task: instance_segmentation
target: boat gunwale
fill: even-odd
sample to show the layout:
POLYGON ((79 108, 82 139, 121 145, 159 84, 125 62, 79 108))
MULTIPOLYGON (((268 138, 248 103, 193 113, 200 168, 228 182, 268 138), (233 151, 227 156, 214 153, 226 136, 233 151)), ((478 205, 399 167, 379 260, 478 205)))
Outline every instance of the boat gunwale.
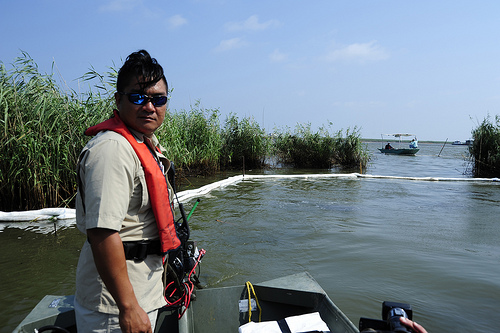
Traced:
MULTIPOLYGON (((311 275, 307 271, 259 283, 253 285, 259 300, 269 312, 266 317, 276 315, 272 310, 274 306, 279 312, 286 312, 290 309, 307 309, 304 313, 319 312, 325 322, 329 325, 331 332, 359 333, 358 329, 331 299, 311 275)), ((55 325, 66 328, 75 327, 74 309, 73 305, 74 295, 63 296, 47 295, 38 303, 12 333, 27 333, 46 325, 55 325), (55 304, 52 308, 49 304, 55 304)), ((245 285, 238 285, 234 286, 202 289, 197 291, 197 300, 193 301, 183 317, 178 322, 178 333, 197 333, 196 317, 205 304, 215 301, 215 305, 211 306, 212 308, 204 311, 219 313, 219 319, 228 313, 238 313, 238 305, 232 310, 217 308, 221 301, 229 298, 231 305, 240 302, 242 293, 244 295, 245 285), (203 301, 203 294, 213 295, 219 293, 217 301, 207 298, 203 301), (235 300, 234 295, 241 295, 235 300)), ((157 326, 154 332, 161 332, 175 321, 177 321, 177 311, 163 307, 159 312, 157 326)), ((231 316, 226 322, 231 322, 231 327, 236 325, 235 319, 231 316)), ((242 316, 240 312, 239 324, 242 325, 242 316)), ((205 313, 201 317, 208 318, 209 314, 205 313)), ((200 329, 205 332, 206 324, 200 329)), ((254 318, 259 318, 256 314, 254 318)))

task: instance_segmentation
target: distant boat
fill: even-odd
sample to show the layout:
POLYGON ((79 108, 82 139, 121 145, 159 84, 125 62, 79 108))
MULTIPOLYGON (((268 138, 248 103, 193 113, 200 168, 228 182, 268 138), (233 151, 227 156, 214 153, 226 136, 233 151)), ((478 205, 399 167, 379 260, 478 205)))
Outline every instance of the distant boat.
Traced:
MULTIPOLYGON (((419 151, 417 137, 413 134, 404 134, 398 133, 396 134, 385 134, 385 136, 391 136, 399 139, 399 143, 397 148, 392 147, 389 142, 383 148, 379 148, 380 152, 385 154, 402 155, 415 155, 419 151), (402 142, 402 137, 410 137, 413 136, 414 138, 410 143, 408 148, 401 148, 402 142)), ((382 140, 384 140, 384 134, 382 134, 382 140)))
POLYGON ((465 141, 466 142, 460 141, 458 140, 453 142, 452 145, 472 145, 472 144, 474 140, 473 139, 469 139, 465 141))
POLYGON ((391 149, 379 148, 379 151, 382 153, 386 154, 403 155, 414 155, 421 149, 415 148, 396 148, 391 149))

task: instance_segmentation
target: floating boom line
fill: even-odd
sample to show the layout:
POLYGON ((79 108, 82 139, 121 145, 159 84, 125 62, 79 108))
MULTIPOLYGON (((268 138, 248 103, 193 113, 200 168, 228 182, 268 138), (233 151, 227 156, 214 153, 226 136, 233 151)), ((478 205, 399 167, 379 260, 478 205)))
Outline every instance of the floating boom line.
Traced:
MULTIPOLYGON (((218 189, 244 181, 250 180, 273 179, 324 179, 328 178, 351 179, 382 179, 393 180, 416 181, 445 182, 493 183, 500 185, 500 178, 458 178, 436 177, 415 177, 374 175, 357 173, 337 174, 304 174, 282 175, 241 175, 235 176, 203 186, 197 189, 182 191, 178 193, 179 202, 183 203, 195 198, 208 194, 212 191, 218 189)), ((42 221, 43 220, 47 221, 69 219, 75 219, 75 209, 67 208, 46 208, 39 210, 16 212, 0 212, 0 222, 42 221)))

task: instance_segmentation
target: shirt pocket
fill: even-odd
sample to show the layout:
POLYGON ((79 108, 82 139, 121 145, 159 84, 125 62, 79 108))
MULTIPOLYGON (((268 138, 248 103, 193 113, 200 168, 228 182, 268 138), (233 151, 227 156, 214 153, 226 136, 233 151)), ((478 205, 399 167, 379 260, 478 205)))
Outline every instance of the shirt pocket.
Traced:
POLYGON ((146 181, 145 174, 142 168, 140 168, 137 174, 137 178, 136 189, 138 193, 137 194, 138 198, 140 198, 141 202, 140 207, 138 213, 143 213, 147 210, 151 208, 151 205, 146 181))

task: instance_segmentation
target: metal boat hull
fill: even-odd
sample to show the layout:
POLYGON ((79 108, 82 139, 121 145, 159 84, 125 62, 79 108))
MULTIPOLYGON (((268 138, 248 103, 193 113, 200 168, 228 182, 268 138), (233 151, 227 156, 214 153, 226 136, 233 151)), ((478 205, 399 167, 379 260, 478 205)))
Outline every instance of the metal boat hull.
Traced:
MULTIPOLYGON (((296 315, 319 312, 321 318, 329 327, 331 333, 360 333, 357 328, 333 302, 315 280, 306 272, 304 272, 253 285, 259 303, 262 309, 262 321, 274 321, 296 315)), ((248 322, 248 312, 241 311, 239 307, 240 300, 245 299, 246 286, 201 289, 196 291, 196 300, 192 302, 188 310, 180 320, 177 319, 177 311, 166 309, 160 310, 155 332, 204 333, 216 332, 221 333, 238 332, 238 327, 248 322)), ((31 332, 45 325, 56 325, 75 332, 74 314, 73 307, 74 296, 46 296, 13 332, 31 332), (52 303, 53 308, 47 307, 52 303)), ((252 321, 257 321, 259 316, 258 312, 252 311, 252 321)))
POLYGON ((414 155, 421 149, 417 148, 405 148, 393 149, 389 149, 379 148, 379 150, 380 152, 385 154, 402 155, 414 155))

